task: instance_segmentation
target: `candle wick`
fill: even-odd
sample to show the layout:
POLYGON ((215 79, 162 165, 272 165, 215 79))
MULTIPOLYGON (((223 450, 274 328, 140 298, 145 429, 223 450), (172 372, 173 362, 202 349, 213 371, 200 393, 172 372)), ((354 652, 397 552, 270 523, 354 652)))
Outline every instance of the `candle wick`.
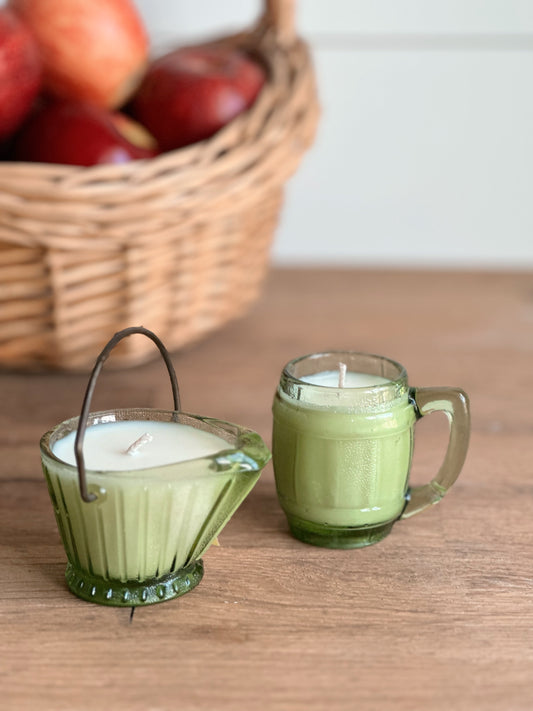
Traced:
POLYGON ((136 454, 140 448, 153 440, 153 436, 147 432, 142 435, 125 450, 125 454, 132 455, 136 454))
POLYGON ((338 365, 339 369, 339 373, 338 386, 340 388, 344 388, 345 386, 345 379, 347 367, 345 363, 340 362, 338 365))

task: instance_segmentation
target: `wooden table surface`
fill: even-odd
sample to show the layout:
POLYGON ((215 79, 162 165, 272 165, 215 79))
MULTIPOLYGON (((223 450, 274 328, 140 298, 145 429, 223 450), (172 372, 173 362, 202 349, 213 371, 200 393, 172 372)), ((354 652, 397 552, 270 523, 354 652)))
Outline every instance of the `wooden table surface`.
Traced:
MULTIPOLYGON (((107 709, 155 711, 177 709, 214 711, 264 709, 308 711, 361 710, 532 711, 533 695, 533 274, 374 271, 278 270, 271 273, 259 302, 246 317, 173 357, 180 381, 184 409, 248 425, 271 442, 271 401, 283 364, 295 356, 331 348, 378 352, 405 364, 412 385, 460 385, 470 394, 473 418, 470 451, 458 481, 440 505, 396 526, 385 541, 362 550, 332 551, 309 546, 291 538, 277 501, 271 464, 220 536, 221 547, 212 547, 205 556, 205 578, 194 591, 175 601, 137 609, 130 623, 130 609, 104 607, 80 601, 65 588, 65 559, 40 467, 38 439, 52 425, 78 413, 88 376, 76 374, 0 374, 0 707, 6 711, 107 709)), ((163 361, 157 361, 126 371, 103 370, 92 409, 126 406, 172 407, 163 361)), ((417 484, 431 479, 442 458, 448 433, 444 417, 435 416, 418 422, 412 481, 417 484)))

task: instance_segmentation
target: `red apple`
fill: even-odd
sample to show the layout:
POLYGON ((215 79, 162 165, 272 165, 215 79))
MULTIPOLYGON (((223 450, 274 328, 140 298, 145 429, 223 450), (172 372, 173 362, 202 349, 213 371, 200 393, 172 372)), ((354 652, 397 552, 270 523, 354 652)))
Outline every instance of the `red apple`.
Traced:
POLYGON ((146 130, 128 117, 117 112, 111 112, 92 105, 58 100, 43 105, 33 113, 14 139, 12 153, 12 160, 87 166, 109 163, 123 163, 133 160, 153 157, 156 153, 154 139, 146 130))
POLYGON ((131 0, 9 0, 9 5, 23 20, 34 33, 43 58, 45 88, 58 97, 89 102, 102 107, 113 108, 119 106, 127 100, 138 84, 146 67, 148 47, 147 35, 138 13, 131 0))
POLYGON ((133 98, 132 113, 156 138, 162 150, 171 150, 208 138, 239 114, 251 106, 264 83, 265 73, 262 67, 241 51, 225 47, 206 46, 180 48, 157 59, 150 65, 140 87, 133 98))
POLYGON ((41 63, 38 49, 34 38, 30 32, 14 13, 7 8, 1 6, 0 11, 0 141, 9 136, 24 118, 30 109, 40 87, 41 77, 41 63))

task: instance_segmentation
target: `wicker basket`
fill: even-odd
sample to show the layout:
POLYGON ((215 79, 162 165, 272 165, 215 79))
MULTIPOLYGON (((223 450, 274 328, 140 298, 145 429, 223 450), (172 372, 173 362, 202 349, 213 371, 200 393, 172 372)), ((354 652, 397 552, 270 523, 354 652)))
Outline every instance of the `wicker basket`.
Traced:
MULTIPOLYGON (((117 166, 80 167, 24 163, 0 163, 0 365, 25 369, 47 368, 85 370, 91 367, 100 349, 114 332, 131 325, 143 325, 156 332, 172 351, 190 343, 242 314, 257 296, 268 266, 270 246, 280 211, 284 185, 314 138, 318 112, 313 69, 307 46, 294 34, 292 0, 268 0, 260 24, 251 31, 217 41, 250 50, 267 65, 269 79, 253 107, 209 140, 144 161, 117 166)), ((118 367, 140 363, 156 355, 147 339, 128 339, 113 360, 118 367)))

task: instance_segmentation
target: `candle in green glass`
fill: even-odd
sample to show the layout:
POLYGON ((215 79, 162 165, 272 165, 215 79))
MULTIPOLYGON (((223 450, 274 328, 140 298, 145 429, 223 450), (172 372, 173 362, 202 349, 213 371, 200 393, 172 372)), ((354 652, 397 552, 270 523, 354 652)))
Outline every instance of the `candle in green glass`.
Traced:
MULTIPOLYGON (((359 547, 378 541, 389 533, 394 522, 405 513, 408 491, 408 477, 412 458, 414 424, 420 413, 415 404, 415 390, 408 387, 406 372, 401 365, 383 357, 345 352, 313 355, 292 361, 284 368, 273 406, 273 461, 279 501, 287 516, 292 534, 307 542, 330 547, 359 547)), ((453 411, 456 398, 466 397, 462 391, 446 389, 431 389, 430 411, 447 408, 453 411)), ((466 451, 464 438, 452 463, 453 481, 458 474, 466 451)), ((463 408, 462 431, 468 433, 468 412, 463 408)), ((425 490, 422 508, 434 501, 425 490)), ((439 499, 451 483, 447 480, 439 499)), ((455 452, 456 446, 450 448, 450 455, 455 452)))
POLYGON ((74 438, 79 418, 66 421, 45 435, 41 442, 42 462, 59 530, 68 558, 67 581, 71 590, 84 599, 111 605, 143 605, 176 597, 191 589, 201 580, 203 569, 201 557, 255 484, 270 454, 259 436, 249 430, 222 421, 163 410, 126 409, 90 414, 84 445, 89 491, 97 496, 95 501, 87 503, 80 496, 78 473, 74 460, 74 438), (138 449, 128 453, 129 445, 140 440, 138 449))

